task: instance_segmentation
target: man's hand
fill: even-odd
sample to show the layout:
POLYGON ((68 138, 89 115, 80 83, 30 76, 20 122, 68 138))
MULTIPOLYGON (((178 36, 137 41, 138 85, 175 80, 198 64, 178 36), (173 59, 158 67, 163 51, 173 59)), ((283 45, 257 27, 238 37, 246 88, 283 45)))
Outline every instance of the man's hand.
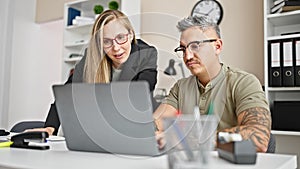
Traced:
POLYGON ((158 145, 159 150, 165 149, 164 148, 166 144, 166 140, 163 132, 156 131, 158 132, 155 133, 156 137, 156 138, 158 145))
POLYGON ((155 119, 155 125, 157 130, 155 134, 156 135, 156 139, 158 143, 159 147, 160 150, 164 148, 166 143, 166 141, 163 130, 163 118, 168 117, 175 117, 176 115, 177 110, 173 107, 170 105, 162 103, 155 111, 153 114, 153 118, 155 119))
POLYGON ((52 136, 55 129, 52 127, 47 127, 45 128, 40 128, 28 129, 23 132, 30 132, 34 131, 47 132, 49 135, 50 136, 51 134, 52 136))

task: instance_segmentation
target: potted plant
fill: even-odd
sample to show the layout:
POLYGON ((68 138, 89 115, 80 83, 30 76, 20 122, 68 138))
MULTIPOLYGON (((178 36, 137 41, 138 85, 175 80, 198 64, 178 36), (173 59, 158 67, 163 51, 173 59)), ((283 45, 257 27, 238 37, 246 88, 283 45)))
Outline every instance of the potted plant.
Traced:
POLYGON ((108 5, 109 9, 116 10, 120 7, 119 6, 118 2, 114 1, 110 1, 108 5))
POLYGON ((100 14, 104 11, 104 7, 101 5, 95 5, 93 9, 95 14, 95 18, 97 18, 99 15, 100 14))

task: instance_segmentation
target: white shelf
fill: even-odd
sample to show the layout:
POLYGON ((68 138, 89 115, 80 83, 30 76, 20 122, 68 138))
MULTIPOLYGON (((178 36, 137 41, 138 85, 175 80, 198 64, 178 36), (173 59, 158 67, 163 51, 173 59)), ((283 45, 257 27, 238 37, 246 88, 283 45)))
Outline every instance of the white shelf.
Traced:
POLYGON ((298 10, 294 11, 288 12, 276 14, 271 14, 267 15, 267 19, 275 26, 283 26, 288 25, 299 24, 300 12, 300 10, 298 10))
POLYGON ((270 87, 269 86, 268 91, 300 91, 300 87, 270 87))
POLYGON ((69 7, 71 7, 81 11, 82 10, 86 9, 86 6, 92 6, 94 2, 91 1, 93 0, 79 0, 77 1, 68 3, 69 7))
POLYGON ((292 131, 284 131, 272 130, 271 133, 275 135, 281 135, 296 136, 300 136, 300 132, 292 131))
POLYGON ((277 40, 284 39, 295 38, 299 38, 300 36, 300 34, 292 34, 290 35, 276 36, 271 36, 266 39, 269 40, 277 40))
POLYGON ((84 42, 79 42, 75 43, 77 42, 71 43, 65 43, 65 45, 63 45, 67 48, 83 48, 83 47, 88 45, 88 42, 82 41, 84 42))
POLYGON ((85 34, 90 33, 93 25, 93 23, 89 23, 91 24, 76 25, 67 26, 66 29, 67 30, 71 31, 75 31, 80 34, 85 34))
MULTIPOLYGON (((77 1, 68 3, 69 5, 69 7, 71 7, 81 11, 92 11, 94 7, 95 4, 99 4, 99 0, 79 0, 77 1)), ((110 0, 102 0, 101 6, 102 5, 103 7, 107 7, 108 2, 112 1, 110 0)), ((116 0, 119 4, 120 6, 120 2, 117 0, 116 0)))
POLYGON ((64 62, 69 63, 75 63, 81 60, 83 58, 81 57, 75 57, 73 58, 68 58, 64 59, 64 62))

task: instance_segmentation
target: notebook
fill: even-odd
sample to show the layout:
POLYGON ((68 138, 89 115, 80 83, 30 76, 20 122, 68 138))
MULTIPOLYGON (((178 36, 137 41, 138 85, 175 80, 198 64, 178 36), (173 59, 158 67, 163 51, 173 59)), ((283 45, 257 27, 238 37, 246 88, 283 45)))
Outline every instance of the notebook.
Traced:
POLYGON ((152 115, 153 112, 148 83, 143 81, 135 82, 126 82, 113 82, 109 84, 99 84, 75 83, 63 85, 54 85, 53 88, 59 118, 62 124, 62 128, 66 141, 67 146, 69 150, 95 152, 115 153, 120 154, 138 155, 155 156, 160 155, 164 152, 160 152, 155 137, 155 127, 152 115))

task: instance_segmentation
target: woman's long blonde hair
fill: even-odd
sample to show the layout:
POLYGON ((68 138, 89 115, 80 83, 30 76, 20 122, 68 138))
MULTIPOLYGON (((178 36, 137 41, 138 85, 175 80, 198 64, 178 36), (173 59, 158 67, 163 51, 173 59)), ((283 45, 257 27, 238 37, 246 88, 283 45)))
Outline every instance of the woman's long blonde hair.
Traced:
POLYGON ((106 10, 97 18, 94 24, 91 36, 86 55, 83 78, 84 82, 91 83, 109 83, 111 79, 110 79, 112 71, 112 61, 104 52, 102 44, 103 44, 103 27, 108 23, 116 19, 123 24, 126 29, 132 34, 133 38, 132 43, 136 43, 135 33, 131 24, 127 16, 121 12, 117 10, 106 10))

